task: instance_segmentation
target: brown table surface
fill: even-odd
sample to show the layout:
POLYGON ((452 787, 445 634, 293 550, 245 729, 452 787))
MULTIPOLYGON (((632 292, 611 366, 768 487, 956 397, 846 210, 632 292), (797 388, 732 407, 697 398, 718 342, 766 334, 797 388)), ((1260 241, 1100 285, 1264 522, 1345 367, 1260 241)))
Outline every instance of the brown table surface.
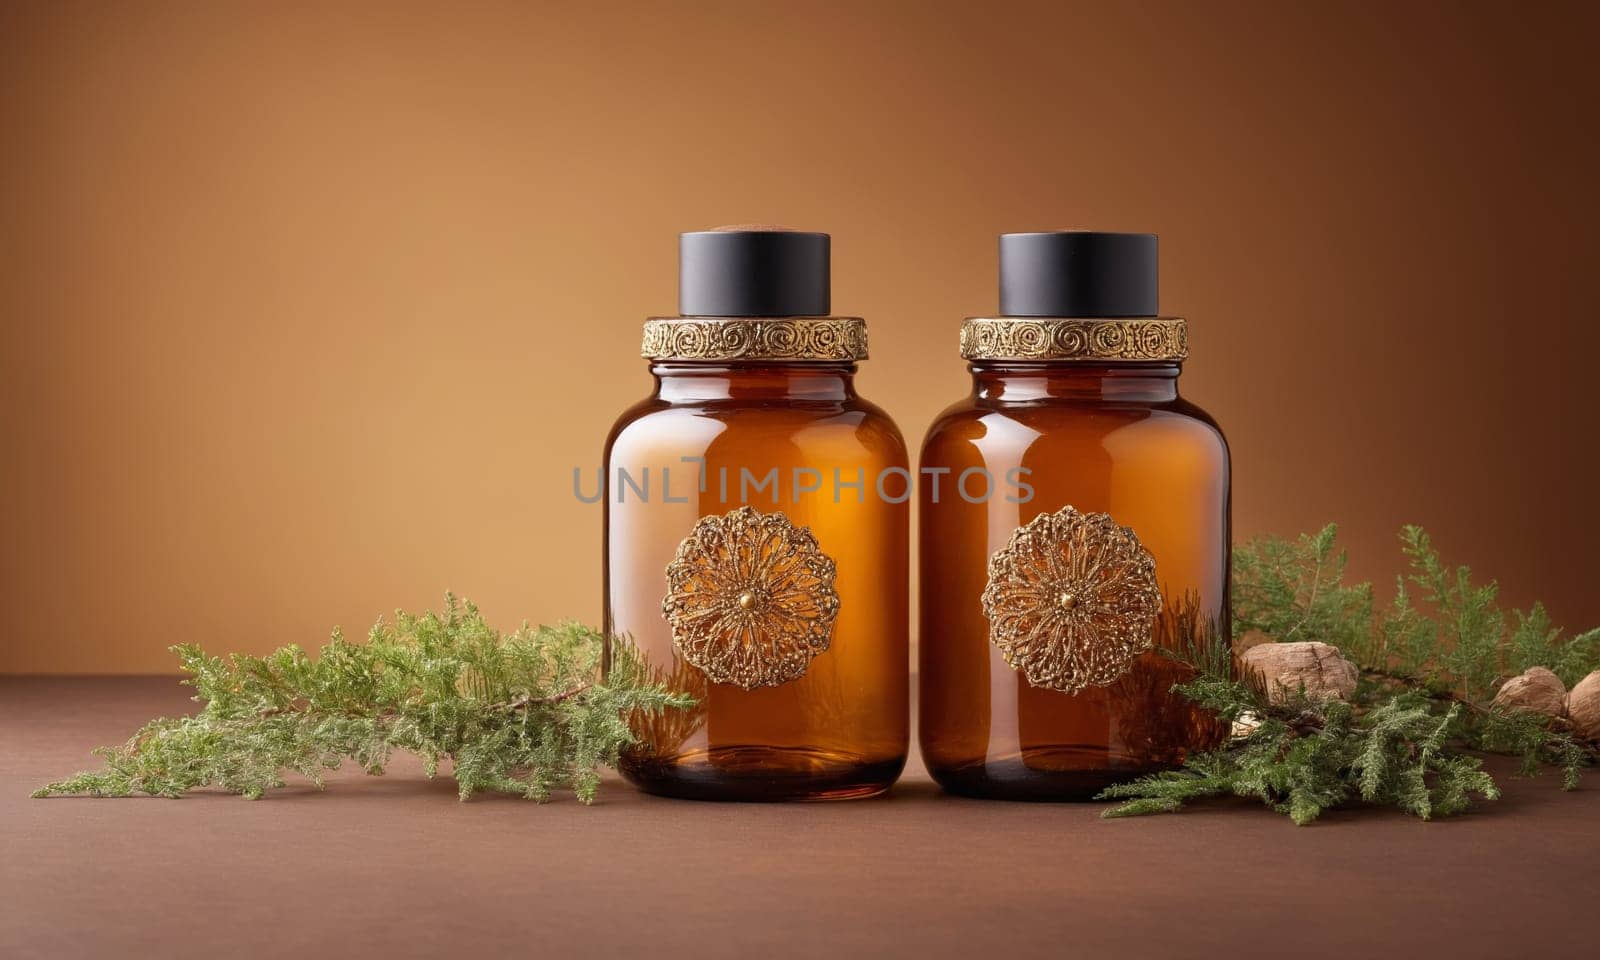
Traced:
POLYGON ((335 955, 339 956, 750 955, 942 956, 984 951, 994 956, 1352 956, 1403 951, 1422 956, 1512 957, 1546 947, 1594 956, 1600 890, 1600 776, 1578 793, 1562 794, 1551 776, 1517 781, 1501 762, 1505 797, 1464 817, 1427 824, 1388 812, 1339 812, 1306 829, 1257 808, 1235 803, 1177 816, 1101 822, 1099 804, 1043 805, 971 801, 941 795, 914 756, 904 779, 886 799, 796 806, 712 804, 649 798, 610 777, 592 808, 564 798, 543 806, 499 796, 458 803, 450 780, 427 781, 415 764, 397 764, 386 778, 340 773, 325 793, 295 785, 256 803, 216 792, 169 800, 28 799, 32 786, 91 765, 90 747, 121 740, 146 718, 189 711, 188 690, 165 678, 8 678, 0 685, 0 957, 335 955))

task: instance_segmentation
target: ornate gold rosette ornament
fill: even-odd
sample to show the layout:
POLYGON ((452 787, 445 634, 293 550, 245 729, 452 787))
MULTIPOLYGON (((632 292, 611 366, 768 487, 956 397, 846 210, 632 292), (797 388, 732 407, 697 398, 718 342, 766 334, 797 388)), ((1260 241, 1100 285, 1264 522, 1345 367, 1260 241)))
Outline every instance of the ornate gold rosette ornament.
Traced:
POLYGON ((1003 317, 1004 318, 966 318, 961 329, 960 348, 962 358, 1029 361, 1069 360, 1111 362, 1177 362, 1187 358, 1187 331, 1184 319, 1167 317, 1068 319, 1003 317))
POLYGON ((980 601, 990 624, 990 637, 1011 667, 1023 674, 1031 685, 1073 694, 1087 687, 1108 685, 1126 673, 1135 658, 1152 647, 1154 628, 1162 603, 1155 575, 1155 561, 1130 528, 1120 526, 1106 513, 1082 514, 1069 506, 1053 513, 1043 514, 1015 531, 1006 546, 990 558, 988 583, 980 601))
POLYGON ((666 572, 668 589, 662 608, 679 655, 713 682, 734 684, 747 690, 787 683, 803 676, 813 657, 828 649, 840 602, 834 588, 835 562, 821 552, 811 530, 795 525, 782 513, 763 514, 742 506, 726 515, 703 517, 681 543, 666 572))
POLYGON ((668 317, 648 319, 644 325, 641 356, 656 361, 856 361, 868 358, 865 320, 849 317, 711 318, 668 317))

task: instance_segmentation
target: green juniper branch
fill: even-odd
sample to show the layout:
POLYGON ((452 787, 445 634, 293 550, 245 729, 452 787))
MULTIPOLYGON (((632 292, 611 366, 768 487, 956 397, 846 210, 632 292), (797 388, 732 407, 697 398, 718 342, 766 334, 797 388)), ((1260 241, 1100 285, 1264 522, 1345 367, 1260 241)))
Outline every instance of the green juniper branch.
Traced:
POLYGON ((321 788, 324 774, 352 758, 367 774, 381 774, 395 750, 416 754, 431 778, 448 758, 462 800, 486 789, 543 801, 557 788, 569 788, 586 804, 595 797, 601 766, 614 764, 621 750, 635 741, 625 717, 689 708, 694 701, 655 682, 629 644, 614 642, 604 681, 600 675, 604 636, 577 623, 521 629, 504 636, 487 625, 477 607, 448 596, 444 612, 415 615, 399 612, 392 624, 380 621, 362 644, 347 642, 337 630, 315 659, 292 645, 263 656, 212 657, 190 643, 173 648, 205 708, 192 717, 153 720, 121 746, 98 749, 107 766, 46 785, 33 795, 63 794, 176 796, 211 784, 253 799, 284 783, 285 772, 299 773, 321 788))
POLYGON ((1416 526, 1403 528, 1400 540, 1410 568, 1387 611, 1375 616, 1370 584, 1344 585, 1346 557, 1336 546, 1336 526, 1293 541, 1261 540, 1234 551, 1234 636, 1255 632, 1275 641, 1319 641, 1339 647, 1363 672, 1352 702, 1312 702, 1303 696, 1273 703, 1261 681, 1228 656, 1199 657, 1177 651, 1196 676, 1174 689, 1233 724, 1236 734, 1223 748, 1190 757, 1182 768, 1106 789, 1100 797, 1126 801, 1104 812, 1107 818, 1173 812, 1192 800, 1221 796, 1253 797, 1304 825, 1332 808, 1357 801, 1398 808, 1424 819, 1460 813, 1476 798, 1497 799, 1500 789, 1468 748, 1520 756, 1525 776, 1549 766, 1561 769, 1563 788, 1575 789, 1584 769, 1596 762, 1596 745, 1579 741, 1561 718, 1501 711, 1487 702, 1497 680, 1537 664, 1552 668, 1568 685, 1600 666, 1600 628, 1565 639, 1540 606, 1515 614, 1514 629, 1496 604, 1496 584, 1474 585, 1468 568, 1443 565, 1425 532, 1416 526))
MULTIPOLYGON (((1495 605, 1495 585, 1475 586, 1466 568, 1446 568, 1420 528, 1407 527, 1401 537, 1411 568, 1387 611, 1374 615, 1370 584, 1344 585, 1345 558, 1331 525, 1314 536, 1249 543, 1235 551, 1235 634, 1331 642, 1359 664, 1363 674, 1352 702, 1272 701, 1261 678, 1238 668, 1225 645, 1210 642, 1215 626, 1165 652, 1190 666, 1195 676, 1174 689, 1235 725, 1237 735, 1222 749, 1189 757, 1184 768, 1111 788, 1101 796, 1125 801, 1107 817, 1178 811, 1190 800, 1218 796, 1254 797, 1302 824, 1353 800, 1396 807, 1426 819, 1466 810, 1472 797, 1495 798, 1499 788, 1464 747, 1519 755, 1524 774, 1558 766, 1569 790, 1596 758, 1596 745, 1580 741, 1563 719, 1493 710, 1484 701, 1497 679, 1536 664, 1550 667, 1569 685, 1600 665, 1600 628, 1566 639, 1539 605, 1509 620, 1495 605)), ((290 645, 264 657, 213 657, 192 644, 173 647, 205 707, 194 717, 154 720, 121 746, 100 749, 107 767, 47 785, 34 794, 152 795, 173 797, 212 784, 254 799, 298 772, 320 787, 324 773, 353 758, 367 773, 380 774, 396 749, 419 755, 429 776, 448 758, 462 798, 485 789, 542 800, 563 786, 588 803, 598 787, 599 770, 636 742, 630 724, 695 706, 692 698, 663 683, 625 643, 613 643, 606 677, 599 676, 604 637, 577 624, 520 629, 505 637, 488 627, 476 607, 447 598, 446 611, 379 622, 364 644, 348 643, 337 631, 316 659, 290 645)))

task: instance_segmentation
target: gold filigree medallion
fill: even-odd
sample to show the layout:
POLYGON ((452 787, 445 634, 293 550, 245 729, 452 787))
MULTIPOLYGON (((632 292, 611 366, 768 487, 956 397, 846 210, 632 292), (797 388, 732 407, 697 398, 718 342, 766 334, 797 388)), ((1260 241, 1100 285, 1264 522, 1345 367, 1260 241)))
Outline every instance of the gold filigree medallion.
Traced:
POLYGON ((674 646, 682 658, 702 671, 711 682, 734 684, 746 690, 780 685, 803 677, 812 659, 829 648, 840 601, 834 588, 835 563, 822 552, 809 528, 795 525, 783 513, 760 513, 747 506, 723 515, 702 517, 681 544, 666 571, 668 590, 661 607, 671 628, 674 646))
POLYGON ((1088 687, 1109 685, 1128 671, 1135 658, 1152 648, 1154 628, 1162 603, 1155 574, 1155 561, 1130 528, 1118 525, 1107 513, 1080 513, 1071 506, 1041 515, 1014 531, 1007 545, 990 557, 988 582, 980 601, 990 624, 990 638, 1009 666, 1023 674, 1031 685, 1073 694, 1088 687))

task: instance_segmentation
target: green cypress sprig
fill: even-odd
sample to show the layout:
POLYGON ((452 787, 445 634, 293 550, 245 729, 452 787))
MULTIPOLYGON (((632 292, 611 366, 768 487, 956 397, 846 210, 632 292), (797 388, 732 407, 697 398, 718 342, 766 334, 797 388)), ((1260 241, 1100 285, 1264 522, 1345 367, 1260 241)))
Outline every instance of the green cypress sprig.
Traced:
POLYGON ((299 773, 321 788, 325 773, 351 759, 368 774, 381 775, 396 750, 420 756, 429 778, 448 760, 462 800, 487 789, 543 802, 556 789, 569 787, 584 804, 594 800, 601 768, 615 763, 621 750, 635 741, 626 718, 688 708, 694 701, 655 682, 629 644, 613 641, 606 676, 600 676, 605 637, 577 623, 521 628, 505 636, 489 626, 475 605, 448 597, 442 613, 397 613, 393 622, 378 621, 363 644, 348 642, 337 630, 315 658, 291 645, 264 656, 210 656, 191 643, 173 647, 203 709, 192 717, 153 720, 121 746, 99 749, 106 767, 49 784, 33 793, 37 797, 59 794, 179 796, 198 787, 217 786, 253 799, 285 783, 285 773, 299 773))
POLYGON ((1174 812, 1193 800, 1222 796, 1251 797, 1305 825, 1330 809, 1357 802, 1400 809, 1426 820, 1467 810, 1474 798, 1496 799, 1500 790, 1471 749, 1518 755, 1524 776, 1551 766, 1561 770, 1564 789, 1575 789, 1584 770, 1597 761, 1597 745, 1576 740, 1569 725, 1559 718, 1501 711, 1488 702, 1498 681, 1536 664, 1551 668, 1569 685, 1600 666, 1600 629, 1565 638, 1540 605, 1508 617, 1496 604, 1497 585, 1474 583, 1469 568, 1446 566, 1421 527, 1407 526, 1399 537, 1409 567, 1388 610, 1375 614, 1370 584, 1344 584, 1346 556, 1337 546, 1335 525, 1293 541, 1269 539, 1243 545, 1234 552, 1234 636, 1255 632, 1275 641, 1318 641, 1338 647, 1363 670, 1353 702, 1271 701, 1262 682, 1238 664, 1176 651, 1196 675, 1175 690, 1234 724, 1236 735, 1221 749, 1189 757, 1183 768, 1110 788, 1101 797, 1126 801, 1104 812, 1108 818, 1174 812))

